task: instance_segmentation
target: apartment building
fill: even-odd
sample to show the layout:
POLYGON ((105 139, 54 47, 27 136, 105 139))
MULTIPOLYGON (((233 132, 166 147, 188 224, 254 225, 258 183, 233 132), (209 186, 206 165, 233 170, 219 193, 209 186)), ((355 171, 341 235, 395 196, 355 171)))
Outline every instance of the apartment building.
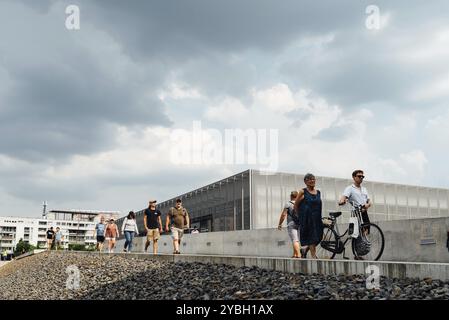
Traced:
POLYGON ((76 244, 93 245, 97 242, 94 236, 94 231, 96 223, 98 223, 102 214, 108 220, 111 218, 117 219, 121 212, 111 211, 73 210, 51 210, 41 218, 17 217, 0 217, 0 251, 6 250, 9 254, 13 251, 20 239, 34 246, 42 248, 46 248, 46 231, 51 227, 55 228, 59 227, 63 235, 63 247, 67 249, 69 244, 76 244))

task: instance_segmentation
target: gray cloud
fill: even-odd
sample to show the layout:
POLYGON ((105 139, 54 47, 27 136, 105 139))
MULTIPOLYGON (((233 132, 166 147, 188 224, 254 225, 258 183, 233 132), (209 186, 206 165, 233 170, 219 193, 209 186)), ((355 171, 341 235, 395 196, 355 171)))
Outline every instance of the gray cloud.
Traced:
POLYGON ((207 95, 230 95, 248 100, 248 91, 255 82, 263 81, 264 71, 259 69, 251 60, 258 55, 264 56, 268 63, 273 63, 273 58, 293 41, 305 36, 311 36, 325 34, 333 30, 357 25, 364 10, 363 4, 352 1, 304 1, 288 0, 279 2, 271 0, 223 1, 219 0, 155 1, 136 0, 131 7, 127 2, 111 0, 113 1, 78 1, 86 22, 106 32, 122 45, 125 53, 139 63, 155 61, 168 65, 181 81, 200 86, 207 95), (234 57, 240 57, 251 50, 255 52, 249 54, 249 60, 235 61, 234 57))
POLYGON ((10 34, 4 29, 0 32, 6 40, 11 39, 10 45, 2 45, 2 59, 0 65, 8 76, 3 78, 2 85, 9 87, 0 97, 0 136, 14 139, 0 139, 0 149, 3 154, 16 157, 43 161, 61 157, 69 157, 75 154, 87 154, 111 147, 114 143, 116 125, 172 125, 165 113, 164 106, 154 95, 161 78, 158 68, 153 68, 156 74, 152 74, 146 65, 142 65, 143 70, 139 71, 139 66, 131 63, 115 48, 107 55, 107 50, 98 51, 94 44, 113 46, 115 44, 106 37, 101 38, 101 34, 87 35, 88 30, 73 34, 66 30, 54 27, 56 19, 49 8, 39 7, 37 16, 33 15, 14 4, 8 8, 6 4, 2 4, 2 23, 11 27, 16 25, 17 13, 33 19, 28 21, 34 28, 31 32, 28 28, 19 26, 14 34, 10 34), (40 16, 48 14, 48 25, 42 22, 47 20, 40 16), (35 36, 40 40, 34 43, 35 36), (142 71, 149 72, 142 75, 142 71))
POLYGON ((134 1, 132 6, 122 1, 95 1, 99 9, 95 11, 97 26, 109 31, 122 42, 126 43, 131 55, 145 60, 155 55, 159 58, 170 60, 181 58, 183 62, 190 57, 195 57, 213 52, 238 52, 250 48, 258 48, 271 51, 277 51, 301 34, 319 33, 328 31, 357 21, 357 16, 351 13, 363 8, 360 4, 355 6, 353 1, 339 1, 337 5, 334 1, 296 1, 292 0, 280 1, 254 0, 240 1, 236 0, 226 1, 215 0, 163 1, 148 1, 140 0, 134 1), (126 24, 116 23, 125 20, 126 24))
MULTIPOLYGON (((375 1, 383 13, 388 12, 392 15, 387 28, 374 35, 365 28, 365 9, 372 1, 229 0, 146 1, 91 0, 61 1, 8 0, 0 3, 0 153, 36 165, 25 170, 2 171, 2 190, 20 199, 40 199, 51 193, 54 202, 69 205, 76 199, 86 204, 98 202, 105 207, 112 198, 115 206, 124 206, 115 197, 119 194, 133 199, 146 193, 165 198, 222 177, 212 170, 201 172, 191 168, 173 171, 169 168, 151 177, 120 173, 76 181, 52 180, 39 174, 50 165, 67 163, 74 155, 90 155, 116 147, 117 127, 178 126, 179 118, 170 119, 167 115, 167 106, 157 98, 157 92, 172 82, 183 82, 198 89, 212 101, 224 96, 235 96, 250 105, 250 88, 265 88, 282 81, 294 91, 304 88, 325 99, 331 105, 338 104, 345 113, 365 106, 374 112, 374 123, 368 128, 368 138, 378 153, 394 157, 398 150, 395 144, 383 145, 377 139, 376 132, 380 124, 387 124, 390 116, 408 108, 422 109, 426 107, 436 114, 445 107, 445 98, 438 97, 427 101, 411 101, 411 94, 448 72, 447 58, 434 59, 419 65, 401 60, 399 53, 406 54, 438 30, 447 26, 445 13, 449 7, 447 1, 422 2, 414 1, 375 1), (81 31, 71 32, 64 29, 64 6, 77 3, 81 9, 81 31), (296 46, 304 39, 317 39, 330 34, 336 35, 334 40, 325 44, 296 46), (89 190, 111 189, 106 196, 89 190)), ((314 137, 318 140, 334 141, 347 136, 347 129, 333 126, 314 137)), ((199 106, 194 113, 185 105, 172 112, 180 117, 186 114, 192 119, 200 119, 204 113, 199 106)), ((426 141, 418 140, 409 145, 401 144, 401 153, 414 146, 426 149, 426 141)), ((436 147, 426 151, 429 158, 434 157, 436 147)))
POLYGON ((334 126, 329 128, 328 128, 321 131, 320 132, 315 138, 321 140, 335 142, 341 141, 343 140, 350 135, 352 129, 348 126, 334 126))
POLYGON ((414 2, 407 5, 402 2, 391 2, 379 1, 374 3, 380 7, 381 13, 385 16, 389 14, 390 18, 386 27, 379 31, 371 31, 365 28, 364 20, 366 16, 362 16, 358 25, 334 30, 335 38, 332 42, 325 44, 321 50, 312 50, 302 53, 298 59, 292 51, 290 59, 281 65, 280 72, 288 77, 288 83, 294 86, 306 86, 327 99, 331 104, 338 104, 343 108, 352 109, 365 104, 380 103, 395 105, 403 109, 429 107, 429 102, 436 105, 442 101, 414 101, 410 99, 414 93, 429 84, 441 75, 447 74, 449 70, 446 58, 442 59, 430 59, 424 65, 404 60, 406 56, 415 52, 407 50, 418 50, 422 48, 419 44, 434 36, 436 32, 444 29, 443 15, 437 14, 444 8, 449 10, 449 3, 430 4, 414 2))

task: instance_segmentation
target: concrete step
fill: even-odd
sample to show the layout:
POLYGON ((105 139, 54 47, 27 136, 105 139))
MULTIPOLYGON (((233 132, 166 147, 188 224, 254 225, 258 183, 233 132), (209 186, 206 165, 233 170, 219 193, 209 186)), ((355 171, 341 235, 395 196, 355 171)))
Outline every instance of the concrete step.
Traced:
MULTIPOLYGON (((110 253, 110 254, 122 256, 126 258, 133 258, 175 262, 194 262, 220 264, 232 265, 238 267, 258 267, 264 269, 293 273, 314 274, 337 275, 341 274, 348 275, 371 275, 374 269, 378 268, 380 276, 384 276, 390 278, 416 278, 423 279, 430 278, 445 281, 449 280, 449 263, 430 263, 387 261, 366 261, 344 260, 330 260, 298 259, 275 257, 233 256, 216 255, 170 254, 160 254, 156 255, 143 253, 110 253)), ((98 252, 80 252, 79 253, 100 255, 98 252)), ((103 255, 108 255, 109 253, 100 253, 103 255)))

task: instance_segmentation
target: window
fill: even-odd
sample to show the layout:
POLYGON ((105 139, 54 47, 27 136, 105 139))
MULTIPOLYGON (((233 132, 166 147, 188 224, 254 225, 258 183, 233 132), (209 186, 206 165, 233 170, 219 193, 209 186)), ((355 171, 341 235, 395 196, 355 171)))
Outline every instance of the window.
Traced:
POLYGON ((385 188, 385 196, 386 204, 389 205, 396 205, 396 189, 394 185, 386 185, 385 188))
POLYGON ((372 187, 374 188, 369 190, 368 191, 372 200, 376 207, 376 209, 379 205, 379 208, 382 204, 382 212, 385 212, 384 206, 385 202, 385 191, 384 184, 376 184, 372 187))
POLYGON ((397 198, 397 204, 400 206, 406 206, 407 204, 407 188, 404 186, 398 186, 396 190, 397 198))
POLYGON ((418 206, 418 189, 415 187, 408 187, 408 205, 411 206, 418 206))
POLYGON ((437 192, 439 191, 431 191, 433 192, 429 192, 429 206, 432 208, 438 208, 438 196, 437 192))
POLYGON ((428 189, 424 188, 419 188, 418 192, 419 194, 419 206, 422 207, 428 207, 428 193, 429 193, 428 189))

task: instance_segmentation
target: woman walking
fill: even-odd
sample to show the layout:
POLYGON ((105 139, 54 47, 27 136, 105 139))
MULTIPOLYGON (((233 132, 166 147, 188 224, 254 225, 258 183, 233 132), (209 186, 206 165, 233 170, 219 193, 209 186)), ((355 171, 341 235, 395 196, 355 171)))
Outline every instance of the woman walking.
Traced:
POLYGON ((106 227, 105 232, 105 238, 108 242, 108 252, 112 254, 114 247, 115 249, 116 238, 120 237, 119 236, 119 231, 117 226, 113 218, 110 218, 109 222, 106 227))
POLYGON ((135 217, 136 219, 134 211, 130 211, 127 217, 124 219, 121 230, 125 237, 124 252, 131 252, 133 244, 132 241, 133 241, 134 233, 139 234, 135 217))
POLYGON ((312 173, 305 174, 304 181, 307 187, 300 190, 295 202, 295 209, 299 217, 300 241, 301 245, 307 246, 311 253, 312 257, 316 259, 316 246, 320 243, 323 234, 322 215, 322 204, 320 191, 315 189, 315 177, 312 173))

